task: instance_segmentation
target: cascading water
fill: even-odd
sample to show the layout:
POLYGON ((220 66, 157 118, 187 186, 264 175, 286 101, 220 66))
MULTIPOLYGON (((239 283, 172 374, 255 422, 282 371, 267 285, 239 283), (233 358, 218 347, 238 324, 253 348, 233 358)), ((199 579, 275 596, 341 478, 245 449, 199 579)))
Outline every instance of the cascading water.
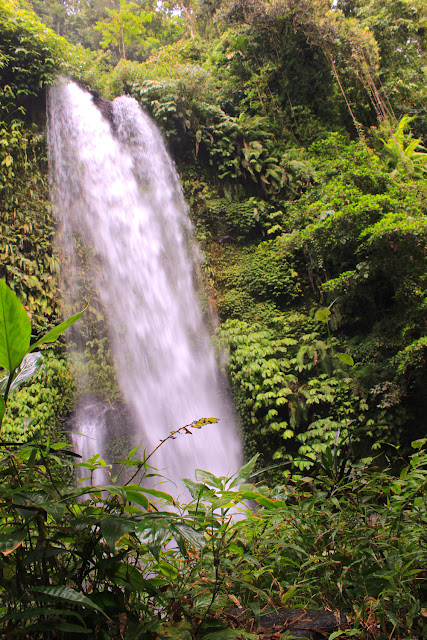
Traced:
MULTIPOLYGON (((86 396, 80 403, 75 412, 73 423, 72 439, 75 451, 78 451, 84 461, 91 459, 97 454, 99 455, 104 449, 104 439, 106 428, 106 415, 109 409, 108 404, 94 397, 86 396)), ((92 481, 96 484, 105 484, 107 480, 105 469, 97 468, 92 474, 92 481)), ((85 485, 89 484, 90 472, 87 470, 82 470, 81 476, 85 485)))
MULTIPOLYGON (((194 268, 198 253, 191 238, 191 225, 175 169, 158 130, 133 99, 124 96, 113 101, 114 131, 93 102, 91 95, 72 83, 63 83, 51 89, 48 104, 48 130, 54 206, 61 223, 62 244, 66 245, 69 265, 75 265, 73 235, 78 235, 94 252, 98 265, 95 286, 109 316, 110 336, 120 384, 124 398, 134 414, 136 427, 135 441, 143 440, 143 446, 149 453, 174 429, 203 417, 218 417, 221 423, 169 441, 157 451, 152 463, 175 482, 192 475, 196 468, 206 469, 219 476, 234 472, 241 463, 240 443, 235 424, 235 415, 216 367, 213 349, 197 302, 194 281, 194 268)), ((95 429, 95 447, 103 454, 101 437, 95 429)))

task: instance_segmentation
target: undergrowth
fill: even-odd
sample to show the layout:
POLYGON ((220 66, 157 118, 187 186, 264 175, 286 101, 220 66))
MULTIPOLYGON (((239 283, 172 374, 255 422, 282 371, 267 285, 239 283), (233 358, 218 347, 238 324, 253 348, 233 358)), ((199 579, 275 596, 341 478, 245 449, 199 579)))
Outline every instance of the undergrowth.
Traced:
MULTIPOLYGON (((0 621, 5 637, 35 639, 99 638, 132 640, 161 638, 223 640, 239 637, 255 638, 260 616, 284 606, 297 608, 322 607, 345 614, 347 623, 338 625, 330 637, 351 636, 369 640, 423 638, 427 633, 426 572, 427 534, 427 438, 413 442, 413 453, 398 476, 376 467, 374 459, 352 460, 350 447, 333 445, 311 458, 310 476, 289 476, 273 489, 257 482, 264 470, 256 471, 256 456, 230 477, 217 477, 207 471, 196 470, 194 479, 183 480, 192 498, 181 505, 171 495, 154 487, 163 478, 149 463, 151 455, 137 447, 116 465, 126 473, 113 476, 109 467, 97 455, 82 463, 66 442, 38 441, 35 436, 26 443, 8 442, 3 431, 0 439, 0 621), (241 612, 238 628, 232 628, 225 612, 236 605, 241 612), (73 483, 77 468, 86 470, 88 485, 73 483), (107 472, 104 485, 93 484, 94 473, 99 467, 107 472)), ((0 280, 0 364, 6 373, 0 381, 0 417, 2 421, 9 395, 41 368, 44 355, 37 349, 54 340, 83 314, 77 314, 30 345, 31 327, 24 307, 4 282, 0 280)), ((172 431, 166 440, 185 436, 216 419, 206 418, 172 431)))

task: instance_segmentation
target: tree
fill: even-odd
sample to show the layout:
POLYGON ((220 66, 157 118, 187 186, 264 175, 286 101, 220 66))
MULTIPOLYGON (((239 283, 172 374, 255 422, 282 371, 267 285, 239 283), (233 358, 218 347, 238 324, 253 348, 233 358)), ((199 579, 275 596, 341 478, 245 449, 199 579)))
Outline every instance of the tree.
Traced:
POLYGON ((33 0, 30 4, 35 12, 44 23, 59 35, 63 35, 66 28, 67 11, 69 3, 65 0, 33 0))
POLYGON ((191 38, 195 37, 196 28, 195 19, 195 13, 198 4, 198 0, 165 0, 162 3, 164 9, 172 14, 178 12, 184 19, 187 28, 190 34, 191 38))
POLYGON ((145 37, 146 33, 146 29, 145 24, 151 22, 153 14, 140 9, 135 3, 127 4, 125 0, 120 0, 120 5, 119 9, 106 9, 109 18, 105 20, 97 22, 95 30, 101 31, 103 38, 101 45, 104 49, 112 45, 118 47, 121 59, 126 60, 126 47, 133 43, 137 42, 141 43, 151 41, 145 37))
POLYGON ((374 36, 379 48, 380 60, 379 77, 381 81, 383 98, 389 100, 398 118, 409 111, 413 114, 423 113, 426 100, 425 88, 425 78, 427 35, 427 5, 425 0, 363 0, 340 0, 338 6, 342 7, 344 13, 357 19, 362 27, 369 29, 374 36))

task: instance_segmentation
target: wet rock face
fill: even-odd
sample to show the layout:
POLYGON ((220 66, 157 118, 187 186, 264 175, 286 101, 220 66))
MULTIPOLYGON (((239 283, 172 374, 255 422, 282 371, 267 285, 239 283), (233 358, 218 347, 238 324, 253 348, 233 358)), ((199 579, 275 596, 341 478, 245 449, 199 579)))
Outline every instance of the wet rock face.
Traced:
POLYGON ((92 100, 95 105, 101 112, 104 117, 110 124, 113 132, 115 132, 115 128, 113 112, 112 102, 102 97, 98 91, 92 88, 85 83, 79 80, 75 80, 75 83, 82 89, 92 95, 92 100))
POLYGON ((113 110, 112 103, 108 100, 104 98, 95 90, 89 90, 93 98, 94 103, 101 112, 105 119, 107 119, 112 127, 114 128, 114 123, 113 110))

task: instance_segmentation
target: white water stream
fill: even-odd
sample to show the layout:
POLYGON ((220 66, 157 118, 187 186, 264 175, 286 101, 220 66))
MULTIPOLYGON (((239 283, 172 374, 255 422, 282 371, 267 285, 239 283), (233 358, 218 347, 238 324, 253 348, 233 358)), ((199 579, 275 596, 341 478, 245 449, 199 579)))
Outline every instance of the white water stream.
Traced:
MULTIPOLYGON (((220 419, 219 423, 169 441, 157 451, 151 462, 176 483, 183 477, 192 477, 196 468, 206 469, 217 475, 233 473, 241 463, 241 447, 235 424, 235 414, 217 370, 213 351, 196 296, 193 273, 199 255, 192 239, 192 228, 176 172, 157 127, 130 97, 117 98, 113 103, 115 133, 94 103, 90 94, 72 83, 62 83, 51 89, 48 102, 48 134, 54 208, 60 221, 61 244, 66 247, 68 269, 75 270, 75 236, 79 237, 95 253, 99 273, 92 275, 99 296, 108 312, 111 340, 120 385, 127 405, 135 416, 136 430, 133 444, 143 439, 143 448, 150 452, 173 430, 199 419, 212 416, 220 419)), ((91 432, 88 446, 81 450, 85 456, 104 453, 102 427, 90 425, 90 412, 83 412, 83 420, 78 427, 79 432, 91 432)))

